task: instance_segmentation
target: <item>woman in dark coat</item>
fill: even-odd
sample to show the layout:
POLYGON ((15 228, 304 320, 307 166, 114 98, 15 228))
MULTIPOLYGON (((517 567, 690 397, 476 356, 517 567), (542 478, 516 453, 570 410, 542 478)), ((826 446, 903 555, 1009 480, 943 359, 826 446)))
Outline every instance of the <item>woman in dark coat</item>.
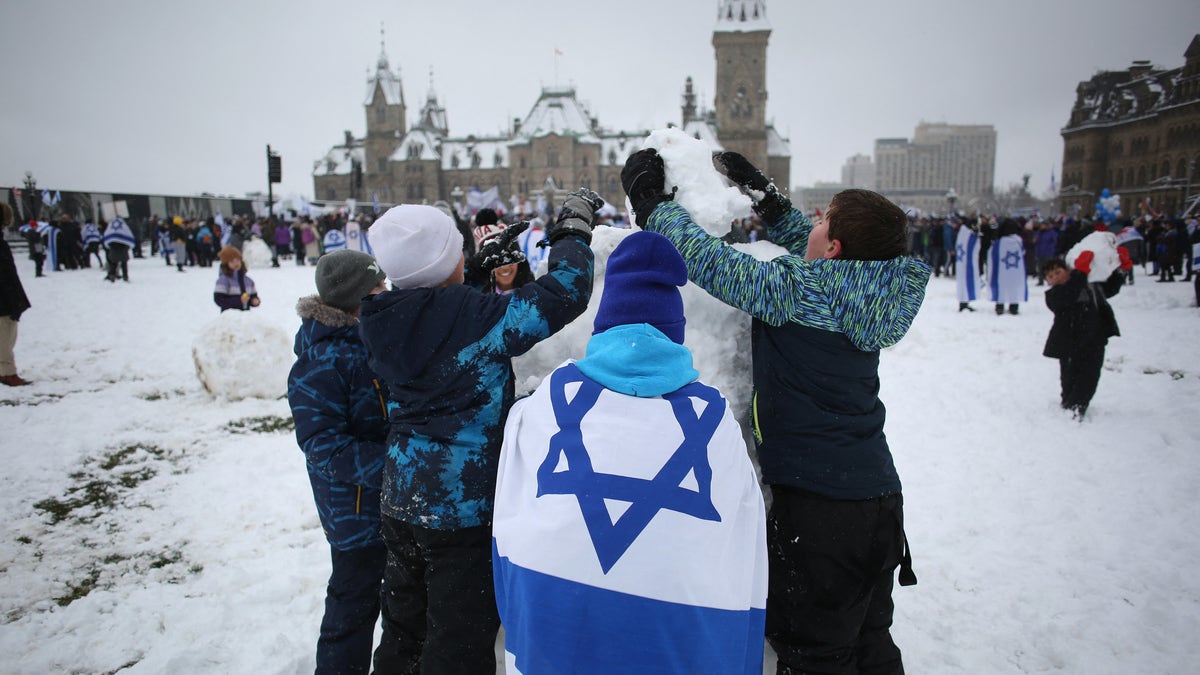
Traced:
POLYGON ((14 349, 17 336, 17 324, 22 313, 31 306, 20 281, 11 249, 2 233, 10 227, 13 221, 13 213, 9 204, 0 202, 0 383, 9 386, 23 386, 31 383, 18 375, 15 362, 14 349))

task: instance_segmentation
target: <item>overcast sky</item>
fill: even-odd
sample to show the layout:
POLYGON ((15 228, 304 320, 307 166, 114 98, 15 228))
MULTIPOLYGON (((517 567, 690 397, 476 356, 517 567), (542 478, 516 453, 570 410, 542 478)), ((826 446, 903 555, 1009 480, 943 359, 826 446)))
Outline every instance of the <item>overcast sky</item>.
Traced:
MULTIPOLYGON (((498 133, 530 110, 543 86, 572 83, 604 127, 621 131, 678 124, 684 79, 691 75, 706 108, 713 102, 715 71, 711 39, 718 0, 497 1, 325 0, 172 2, 161 0, 1 0, 0 186, 15 186, 30 169, 42 187, 64 190, 174 194, 265 192, 265 145, 282 155, 284 181, 275 191, 312 195, 311 166, 349 130, 363 135, 365 80, 380 54, 380 23, 384 24, 386 55, 401 74, 411 123, 432 85, 447 110, 451 135, 498 133)), ((996 182, 1001 187, 1032 173, 1030 187, 1040 194, 1061 171, 1061 128, 1069 117, 1076 85, 1100 70, 1123 70, 1137 58, 1171 69, 1183 65, 1183 53, 1200 27, 1200 3, 1195 0, 1004 0, 982 3, 965 0, 847 0, 835 1, 769 0, 768 117, 792 144, 792 186, 839 180, 842 163, 854 153, 872 154, 876 137, 910 137, 919 121, 994 125, 998 133, 996 182)))

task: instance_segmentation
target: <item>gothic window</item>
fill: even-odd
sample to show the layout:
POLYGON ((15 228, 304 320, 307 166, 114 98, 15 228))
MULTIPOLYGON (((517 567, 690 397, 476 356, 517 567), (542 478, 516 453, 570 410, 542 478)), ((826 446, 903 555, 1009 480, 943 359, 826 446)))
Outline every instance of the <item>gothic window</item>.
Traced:
POLYGON ((495 167, 499 167, 503 164, 503 159, 501 154, 498 150, 494 155, 493 162, 495 167))
POLYGON ((558 152, 556 147, 550 147, 547 151, 547 167, 559 167, 559 157, 558 152))
POLYGON ((1176 178, 1188 178, 1186 159, 1180 159, 1177 166, 1176 178))
POLYGON ((611 166, 617 164, 617 154, 615 149, 610 149, 608 156, 608 161, 611 166))
POLYGON ((381 124, 386 122, 386 109, 384 105, 380 104, 375 109, 376 122, 381 124))
POLYGON ((377 159, 377 165, 378 173, 387 173, 387 161, 388 161, 386 157, 382 157, 377 159))
POLYGON ((523 169, 526 168, 526 160, 524 156, 521 156, 519 162, 519 167, 523 169))
POLYGON ((481 164, 481 159, 480 155, 476 152, 472 152, 471 157, 471 164, 472 168, 479 168, 481 164))
POLYGON ((451 167, 457 169, 459 166, 459 158, 457 154, 453 154, 451 157, 451 167))
POLYGON ((422 144, 418 143, 414 143, 409 146, 408 153, 408 159, 419 159, 422 153, 423 148, 422 144))
POLYGON ((1160 175, 1164 177, 1170 177, 1170 167, 1169 160, 1164 160, 1162 166, 1160 175))

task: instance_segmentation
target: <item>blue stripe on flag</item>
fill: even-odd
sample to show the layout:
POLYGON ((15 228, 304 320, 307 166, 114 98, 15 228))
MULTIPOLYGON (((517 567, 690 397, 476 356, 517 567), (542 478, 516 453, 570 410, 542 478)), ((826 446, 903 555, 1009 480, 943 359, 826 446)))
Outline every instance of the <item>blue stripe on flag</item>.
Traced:
POLYGON ((523 675, 574 673, 676 673, 726 675, 739 672, 757 675, 762 672, 765 609, 756 608, 740 611, 717 609, 657 600, 587 585, 526 569, 499 555, 493 539, 493 566, 498 610, 505 627, 506 651, 514 655, 517 667, 523 675))

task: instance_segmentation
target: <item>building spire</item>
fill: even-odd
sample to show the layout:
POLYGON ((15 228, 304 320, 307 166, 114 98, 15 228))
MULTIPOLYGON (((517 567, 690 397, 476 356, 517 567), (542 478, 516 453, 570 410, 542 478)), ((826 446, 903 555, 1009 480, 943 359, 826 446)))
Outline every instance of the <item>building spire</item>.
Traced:
POLYGON ((379 58, 377 64, 377 68, 386 70, 389 66, 386 54, 385 41, 385 33, 384 22, 381 20, 380 29, 380 39, 381 49, 379 58))

